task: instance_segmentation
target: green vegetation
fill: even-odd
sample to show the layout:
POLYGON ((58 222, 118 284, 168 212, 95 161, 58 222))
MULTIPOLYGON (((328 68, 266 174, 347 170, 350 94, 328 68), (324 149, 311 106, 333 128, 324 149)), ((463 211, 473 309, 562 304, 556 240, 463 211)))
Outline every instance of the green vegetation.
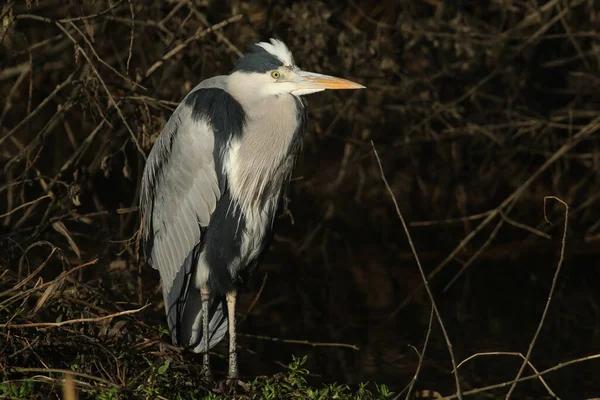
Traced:
POLYGON ((2 398, 13 399, 29 399, 33 393, 34 383, 34 378, 26 378, 28 379, 14 381, 10 382, 4 382, 0 384, 0 393, 2 396, 2 398))
MULTIPOLYGON (((345 400, 379 400, 392 399, 396 394, 383 384, 360 383, 354 390, 347 385, 334 383, 313 387, 308 382, 309 371, 304 366, 307 357, 295 358, 289 365, 287 371, 267 378, 256 378, 252 381, 235 384, 235 390, 226 382, 216 382, 213 388, 198 388, 191 382, 196 379, 178 369, 171 369, 171 361, 167 361, 150 369, 144 382, 138 385, 130 384, 124 387, 106 382, 99 384, 89 377, 75 372, 75 386, 80 397, 101 400, 116 400, 130 398, 193 400, 225 400, 229 399, 266 400, 295 399, 324 400, 334 399, 345 400)), ((38 389, 45 383, 51 383, 58 387, 64 384, 62 378, 64 374, 54 370, 48 370, 47 375, 40 371, 34 376, 24 379, 10 381, 0 384, 0 391, 2 398, 13 399, 29 399, 46 398, 46 392, 38 389)))
MULTIPOLYGON (((395 394, 388 389, 386 385, 374 385, 375 391, 368 390, 368 384, 361 384, 356 391, 351 390, 348 386, 336 383, 328 384, 321 388, 313 388, 308 385, 306 378, 310 372, 302 366, 306 361, 306 357, 302 358, 294 358, 294 361, 289 365, 289 369, 287 373, 282 375, 269 378, 265 380, 255 379, 250 385, 250 393, 248 398, 253 399, 263 399, 268 400, 283 399, 304 398, 314 400, 337 399, 343 400, 346 399, 368 400, 375 399, 391 399, 395 394)), ((226 399, 226 397, 207 397, 210 399, 226 399)))

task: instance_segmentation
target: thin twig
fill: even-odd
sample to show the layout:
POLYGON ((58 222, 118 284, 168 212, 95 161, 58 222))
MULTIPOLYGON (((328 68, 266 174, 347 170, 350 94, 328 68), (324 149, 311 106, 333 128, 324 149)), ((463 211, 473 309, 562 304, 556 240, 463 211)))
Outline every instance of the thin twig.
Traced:
POLYGON ((35 277, 47 264, 58 249, 57 247, 46 241, 39 241, 34 243, 33 243, 26 248, 20 258, 17 279, 18 283, 10 290, 1 294, 16 290, 25 285, 35 277), (21 279, 23 264, 26 258, 28 252, 33 248, 40 246, 41 245, 47 245, 51 247, 51 252, 47 257, 34 272, 30 274, 21 282, 21 279))
MULTIPOLYGON (((220 42, 224 43, 227 48, 234 53, 239 57, 243 57, 243 53, 220 31, 215 31, 215 35, 220 42)), ((205 15, 198 11, 193 2, 189 0, 186 0, 187 5, 201 22, 207 27, 211 25, 205 16, 205 15)))
MULTIPOLYGON (((7 170, 15 163, 21 160, 26 155, 31 153, 36 146, 43 143, 46 138, 59 124, 63 116, 75 105, 74 101, 77 92, 75 91, 64 104, 58 106, 57 110, 54 114, 46 123, 43 127, 29 143, 8 161, 6 163, 4 169, 7 170)), ((42 150, 42 146, 37 154, 29 161, 28 167, 31 168, 37 159, 42 150)), ((76 91, 80 88, 76 87, 76 91)))
POLYGON ((22 204, 14 208, 8 212, 3 214, 0 214, 0 218, 4 218, 23 208, 38 202, 44 199, 51 197, 50 195, 45 195, 36 199, 22 204))
MULTIPOLYGON (((561 363, 535 374, 529 375, 521 378, 487 386, 471 390, 464 392, 464 395, 472 395, 506 387, 517 382, 522 382, 535 379, 569 366, 583 362, 600 359, 600 354, 593 354, 593 355, 582 357, 561 363)), ((455 395, 449 395, 438 400, 451 400, 458 397, 455 395)))
POLYGON ((26 124, 42 110, 48 103, 52 101, 57 94, 63 89, 71 83, 76 72, 77 71, 73 71, 68 77, 67 79, 60 84, 47 96, 44 99, 35 109, 24 118, 14 127, 5 135, 0 139, 0 145, 1 145, 16 132, 22 127, 26 124))
POLYGON ((66 374, 70 374, 101 383, 105 384, 112 387, 118 387, 118 385, 114 383, 98 377, 75 371, 62 369, 52 368, 28 368, 11 366, 7 366, 6 368, 21 373, 26 373, 30 372, 37 373, 57 373, 62 375, 66 374))
POLYGON ((6 97, 5 105, 0 116, 0 125, 1 127, 5 117, 8 112, 12 107, 12 98, 18 88, 30 71, 30 67, 25 69, 23 69, 21 73, 11 88, 6 97))
POLYGON ((89 318, 82 318, 57 322, 26 323, 22 324, 0 324, 0 328, 22 329, 27 328, 40 328, 59 327, 79 323, 87 323, 98 322, 117 317, 125 315, 133 314, 137 313, 150 306, 151 304, 146 305, 137 309, 123 311, 108 315, 99 317, 89 318))
POLYGON ((239 322, 240 323, 247 319, 253 309, 257 303, 266 285, 267 280, 268 276, 268 273, 265 273, 262 283, 260 288, 246 312, 239 322))
POLYGON ((507 400, 509 399, 516 386, 518 380, 521 376, 529 360, 538 337, 543 325, 549 309, 564 259, 564 255, 566 243, 566 239, 568 224, 568 217, 569 207, 566 202, 555 196, 546 196, 544 199, 544 218, 550 223, 547 218, 546 208, 547 202, 550 199, 556 200, 565 207, 564 218, 564 225, 560 252, 560 256, 552 282, 550 290, 546 304, 536 331, 531 341, 524 360, 518 372, 514 382, 511 386, 506 396, 507 400))
POLYGON ((231 17, 195 34, 181 43, 176 46, 157 61, 146 71, 145 76, 147 78, 159 68, 163 65, 165 61, 166 61, 185 48, 191 43, 205 36, 209 33, 216 31, 223 28, 231 23, 239 21, 243 16, 239 14, 231 17))
POLYGON ((104 15, 110 12, 114 9, 118 7, 123 1, 124 0, 119 0, 108 8, 97 13, 89 15, 72 18, 67 18, 58 20, 58 22, 64 23, 69 22, 73 22, 87 20, 99 17, 104 15))
POLYGON ((132 53, 134 38, 135 16, 132 3, 131 0, 128 0, 131 18, 131 26, 130 39, 128 52, 128 56, 126 64, 126 70, 128 74, 129 72, 131 59, 132 57, 132 53))
POLYGON ((456 394, 460 400, 462 400, 462 391, 460 385, 460 381, 456 365, 455 357, 453 353, 451 342, 436 304, 435 300, 428 283, 426 274, 423 269, 406 223, 393 193, 385 176, 381 162, 373 141, 371 141, 372 148, 377 161, 383 182, 392 200, 404 230, 407 236, 408 242, 416 262, 421 275, 423 284, 427 292, 439 324, 444 336, 451 360, 454 371, 456 390, 456 394))
POLYGON ((527 231, 538 236, 542 237, 546 239, 552 239, 551 235, 550 235, 539 230, 524 224, 520 223, 509 218, 504 212, 500 212, 500 216, 509 224, 516 227, 527 231))
MULTIPOLYGON (((501 228, 504 224, 505 220, 504 219, 500 219, 486 240, 469 259, 465 262, 461 268, 450 281, 446 285, 443 290, 445 292, 460 278, 473 262, 478 259, 483 252, 489 247, 495 238, 501 228)), ((514 202, 508 206, 506 213, 510 212, 516 203, 514 202)))
MULTIPOLYGON (((79 271, 83 268, 91 265, 95 265, 98 261, 97 258, 93 260, 80 265, 71 269, 72 270, 64 271, 56 279, 47 282, 34 288, 29 290, 29 292, 37 291, 41 290, 50 285, 64 279, 75 272, 79 271)), ((16 286, 4 292, 0 293, 0 297, 4 297, 13 292, 20 286, 16 284, 16 286)), ((8 300, 3 300, 0 304, 1 307, 6 304, 8 300)))
MULTIPOLYGON (((422 351, 418 354, 419 358, 419 362, 416 369, 414 376, 409 385, 408 390, 406 397, 406 400, 409 400, 413 387, 416 382, 422 366, 430 336, 432 331, 432 327, 434 314, 434 310, 432 306, 430 313, 430 316, 426 336, 424 342, 422 351)), ((394 400, 396 400, 401 396, 398 394, 394 400)))
POLYGON ((416 227, 431 226, 443 224, 463 223, 461 222, 476 220, 484 218, 496 210, 490 210, 485 212, 471 215, 463 217, 443 219, 442 220, 422 221, 416 221, 408 223, 412 227, 416 227))
POLYGON ((348 348, 353 350, 360 351, 360 348, 357 346, 352 344, 329 342, 313 342, 306 340, 283 339, 279 338, 259 335, 247 334, 238 333, 238 336, 242 336, 252 338, 271 341, 276 342, 292 344, 299 344, 306 345, 314 347, 339 347, 348 348))
MULTIPOLYGON (((137 149, 145 161, 148 160, 140 144, 138 139, 127 122, 127 121, 121 109, 109 90, 101 76, 93 64, 88 56, 85 51, 81 51, 81 53, 88 63, 90 67, 98 79, 108 96, 110 100, 110 104, 114 106, 118 114, 129 133, 131 138, 137 149)), ((78 43, 73 37, 60 23, 55 24, 70 38, 74 45, 79 47, 78 43)))
MULTIPOLYGON (((127 76, 121 73, 101 58, 96 51, 93 45, 86 36, 74 23, 70 22, 69 24, 72 28, 76 30, 90 49, 97 60, 103 65, 109 69, 115 74, 130 84, 135 87, 136 86, 144 90, 148 89, 132 80, 127 76)), ((68 36, 72 41, 75 40, 72 36, 68 36)), ((77 44, 73 43, 78 47, 78 42, 77 44)))
MULTIPOLYGON (((477 353, 470 356, 465 359, 458 364, 457 368, 459 368, 465 363, 473 359, 478 357, 489 356, 516 356, 522 358, 527 364, 534 372, 534 373, 539 374, 539 372, 531 362, 526 359, 522 353, 514 352, 485 352, 481 353, 477 353)), ((552 390, 548 385, 543 377, 540 374, 539 379, 542 384, 553 398, 560 400, 560 399, 552 390)))

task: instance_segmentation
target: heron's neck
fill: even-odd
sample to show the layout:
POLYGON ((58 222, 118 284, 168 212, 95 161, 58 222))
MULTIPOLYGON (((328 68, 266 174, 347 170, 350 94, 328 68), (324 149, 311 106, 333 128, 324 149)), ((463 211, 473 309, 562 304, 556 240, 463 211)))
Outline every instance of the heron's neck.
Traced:
POLYGON ((270 96, 258 101, 241 102, 246 114, 246 122, 243 135, 232 144, 231 160, 233 160, 229 174, 233 197, 238 203, 244 212, 248 213, 267 198, 278 195, 284 180, 289 174, 292 164, 290 149, 299 125, 296 101, 291 95, 283 95, 278 97, 270 96))

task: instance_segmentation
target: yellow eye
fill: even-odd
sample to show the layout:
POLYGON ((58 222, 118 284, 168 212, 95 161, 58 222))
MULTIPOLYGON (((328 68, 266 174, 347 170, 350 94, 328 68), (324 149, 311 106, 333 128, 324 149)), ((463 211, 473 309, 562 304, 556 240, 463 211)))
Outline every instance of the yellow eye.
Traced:
POLYGON ((271 74, 272 78, 277 79, 279 79, 281 75, 279 71, 273 71, 271 74))

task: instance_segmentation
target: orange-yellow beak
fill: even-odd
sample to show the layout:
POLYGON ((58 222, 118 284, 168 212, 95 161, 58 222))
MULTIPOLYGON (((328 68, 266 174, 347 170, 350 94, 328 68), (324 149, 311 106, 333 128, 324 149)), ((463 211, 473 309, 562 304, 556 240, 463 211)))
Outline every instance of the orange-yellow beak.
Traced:
POLYGON ((299 95, 312 93, 328 89, 336 90, 345 89, 362 89, 366 87, 360 84, 345 79, 321 74, 303 71, 300 70, 295 72, 292 82, 295 88, 292 92, 294 94, 299 95))

